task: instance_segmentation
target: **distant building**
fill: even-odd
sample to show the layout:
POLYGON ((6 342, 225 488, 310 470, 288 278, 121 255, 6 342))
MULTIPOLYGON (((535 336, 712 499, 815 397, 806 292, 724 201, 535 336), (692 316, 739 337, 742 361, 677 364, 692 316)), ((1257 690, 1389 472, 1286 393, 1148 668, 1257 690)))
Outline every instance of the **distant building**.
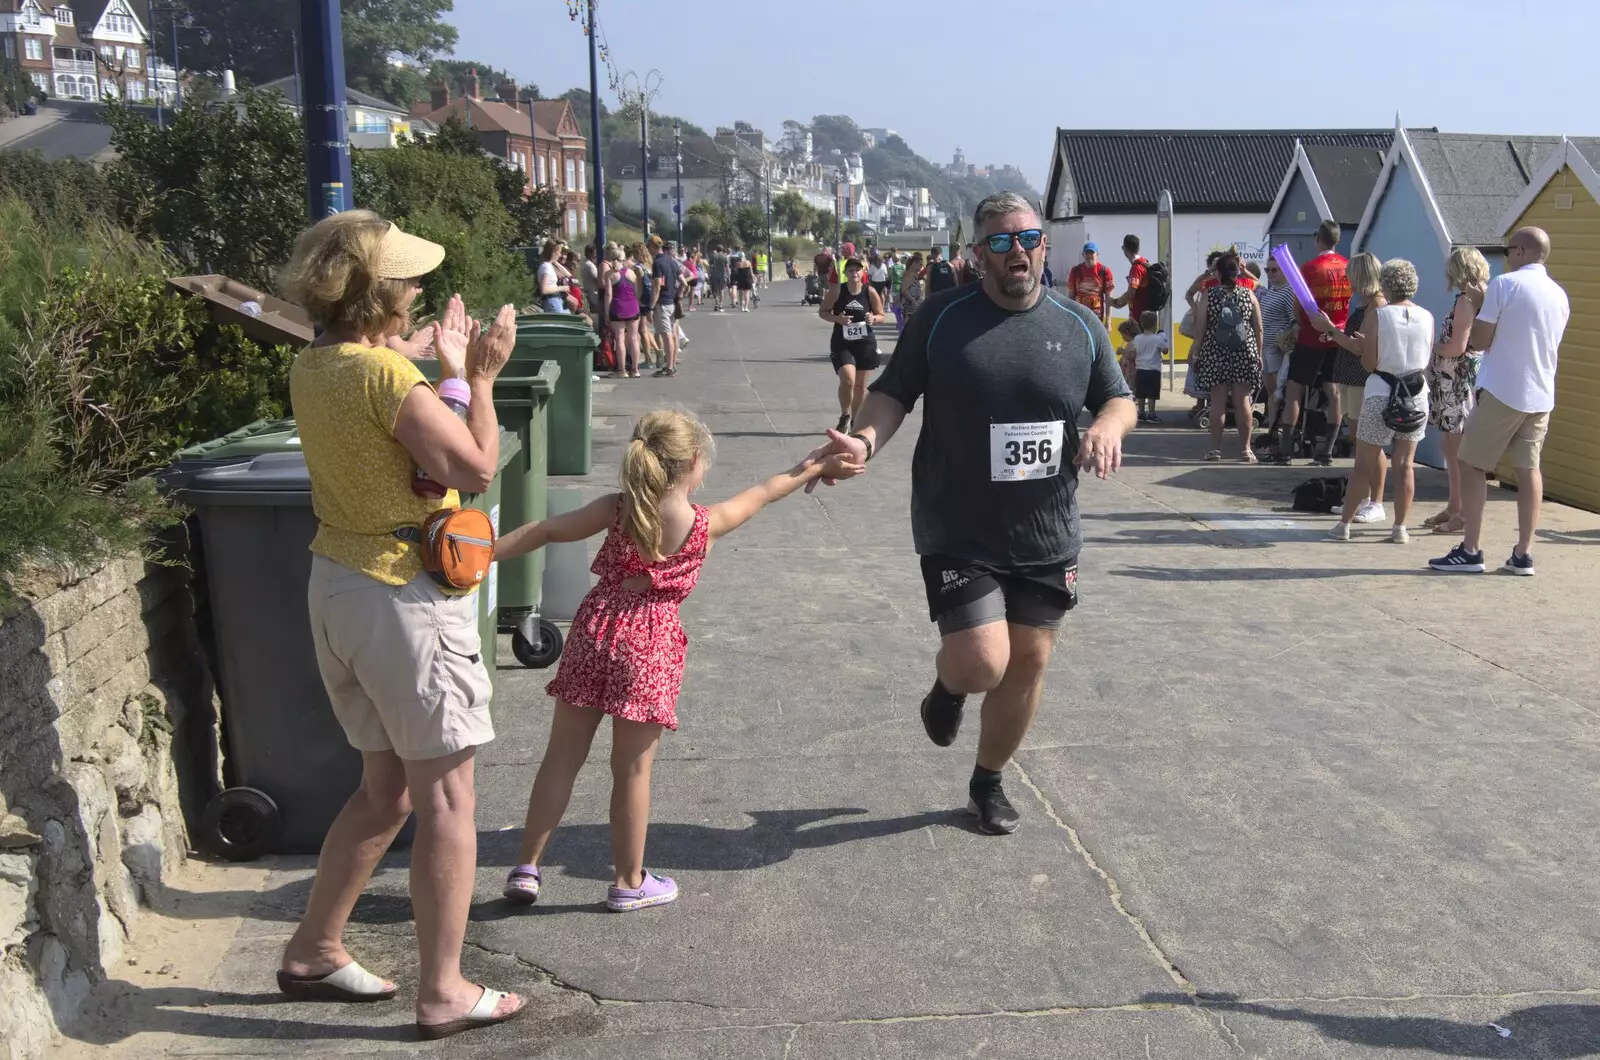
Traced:
POLYGON ((178 93, 176 70, 153 55, 150 34, 139 15, 140 6, 127 0, 61 0, 58 4, 33 0, 0 0, 0 49, 8 59, 14 60, 40 91, 54 98, 95 102, 113 98, 142 102, 157 100, 171 104, 178 93))
POLYGON ((428 103, 414 104, 410 115, 440 125, 454 116, 476 132, 485 151, 526 173, 530 193, 536 187, 555 189, 565 201, 562 234, 572 241, 588 233, 588 190, 587 143, 568 100, 530 102, 519 99, 519 86, 512 80, 497 86, 498 98, 483 99, 476 70, 470 70, 461 96, 453 99, 449 85, 437 84, 428 103))
MULTIPOLYGON (((438 130, 432 122, 410 116, 406 108, 352 88, 346 88, 347 130, 351 146, 355 148, 391 148, 408 135, 430 135, 438 130)), ((260 92, 278 94, 297 114, 301 112, 300 83, 292 76, 259 85, 260 92)), ((230 95, 225 101, 234 103, 235 97, 230 95)))

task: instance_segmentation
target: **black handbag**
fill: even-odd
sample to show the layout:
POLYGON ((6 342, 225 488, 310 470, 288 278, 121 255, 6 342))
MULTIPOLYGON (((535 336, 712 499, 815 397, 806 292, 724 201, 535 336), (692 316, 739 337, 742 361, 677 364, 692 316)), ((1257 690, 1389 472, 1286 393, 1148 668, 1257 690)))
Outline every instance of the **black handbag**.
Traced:
POLYGON ((1421 429, 1427 423, 1427 412, 1412 400, 1426 390, 1426 380, 1422 371, 1398 377, 1389 373, 1379 372, 1375 373, 1390 386, 1390 394, 1382 412, 1382 420, 1387 428, 1399 434, 1411 434, 1421 429))

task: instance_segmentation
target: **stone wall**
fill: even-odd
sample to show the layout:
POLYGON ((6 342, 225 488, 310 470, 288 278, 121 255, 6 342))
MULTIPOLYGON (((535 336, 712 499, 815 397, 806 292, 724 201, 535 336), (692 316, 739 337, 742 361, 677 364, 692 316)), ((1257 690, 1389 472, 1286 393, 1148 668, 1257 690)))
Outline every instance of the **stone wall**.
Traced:
POLYGON ((119 957, 143 903, 155 899, 164 878, 187 854, 185 810, 192 820, 215 783, 214 699, 197 638, 189 576, 183 568, 150 565, 137 558, 122 558, 80 578, 26 580, 0 608, 0 1044, 0 1058, 44 1056, 58 1028, 70 1024, 90 991, 119 957))

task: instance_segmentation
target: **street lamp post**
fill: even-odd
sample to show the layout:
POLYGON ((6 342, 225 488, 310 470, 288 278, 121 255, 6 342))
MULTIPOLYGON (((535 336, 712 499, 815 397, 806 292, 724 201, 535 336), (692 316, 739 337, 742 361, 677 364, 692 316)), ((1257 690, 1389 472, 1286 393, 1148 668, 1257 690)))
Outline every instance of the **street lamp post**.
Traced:
POLYGON ((675 203, 675 211, 677 216, 678 244, 681 249, 684 244, 684 210, 682 186, 682 166, 681 123, 675 120, 674 128, 676 180, 675 203))
POLYGON ((651 102, 660 95, 663 76, 659 70, 652 69, 642 79, 631 71, 623 76, 617 90, 625 106, 637 106, 640 113, 640 127, 642 218, 644 238, 648 242, 650 231, 648 178, 649 167, 648 144, 648 117, 651 102))
POLYGON ((765 217, 766 239, 767 274, 766 278, 770 284, 772 278, 773 255, 772 250, 772 228, 771 169, 770 160, 763 156, 763 172, 765 184, 765 217))
POLYGON ((844 207, 841 192, 841 185, 846 180, 847 174, 846 167, 842 163, 838 169, 838 178, 835 182, 835 218, 836 222, 835 247, 842 245, 842 215, 844 207))
POLYGON ((305 96, 300 102, 305 125, 308 189, 313 222, 351 207, 351 160, 348 139, 344 56, 340 3, 336 0, 300 0, 301 32, 306 55, 305 96))
POLYGON ((603 262, 606 244, 606 214, 598 91, 598 49, 595 27, 595 7, 597 0, 587 0, 587 33, 589 44, 591 111, 591 145, 590 152, 593 160, 594 192, 593 202, 596 220, 595 241, 597 259, 603 262))

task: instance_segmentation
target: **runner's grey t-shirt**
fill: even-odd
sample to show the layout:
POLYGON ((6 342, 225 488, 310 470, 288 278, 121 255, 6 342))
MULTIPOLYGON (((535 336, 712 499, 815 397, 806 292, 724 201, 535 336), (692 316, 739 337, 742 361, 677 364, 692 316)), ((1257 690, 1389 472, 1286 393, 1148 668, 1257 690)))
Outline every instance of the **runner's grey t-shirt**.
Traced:
POLYGON ((1046 290, 1032 309, 1016 312, 997 306, 977 284, 932 295, 907 322, 888 368, 870 389, 898 400, 909 412, 921 398, 925 411, 913 461, 912 528, 918 555, 947 555, 1007 570, 1070 563, 1077 558, 1082 539, 1076 500, 1077 419, 1082 408, 1097 414, 1110 399, 1130 396, 1106 331, 1091 310, 1046 290), (1059 447, 1039 459, 1054 423, 1061 423, 1059 447), (1036 477, 1008 477, 1032 471, 1036 477))

